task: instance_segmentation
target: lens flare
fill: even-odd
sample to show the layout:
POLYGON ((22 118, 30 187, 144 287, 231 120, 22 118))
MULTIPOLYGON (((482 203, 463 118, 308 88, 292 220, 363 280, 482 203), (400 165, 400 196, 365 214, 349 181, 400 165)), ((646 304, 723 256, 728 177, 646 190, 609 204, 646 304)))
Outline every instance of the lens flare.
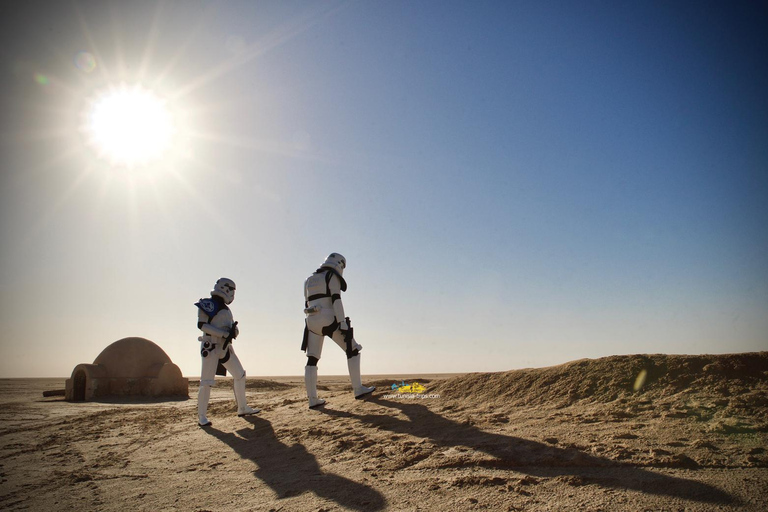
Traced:
POLYGON ((644 369, 639 372, 639 373, 634 383, 633 387, 634 391, 638 391, 642 389, 644 387, 647 377, 647 371, 644 369))
POLYGON ((79 69, 87 73, 92 72, 96 67, 96 61, 94 56, 88 52, 81 51, 76 54, 74 61, 75 66, 79 69))

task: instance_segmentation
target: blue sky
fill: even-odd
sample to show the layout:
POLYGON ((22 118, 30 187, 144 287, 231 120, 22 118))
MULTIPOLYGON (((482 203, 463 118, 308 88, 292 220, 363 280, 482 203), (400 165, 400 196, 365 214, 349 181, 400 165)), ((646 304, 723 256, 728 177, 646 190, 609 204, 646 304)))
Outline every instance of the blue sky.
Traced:
MULTIPOLYGON (((125 336, 143 336, 160 344, 187 376, 199 373, 194 304, 223 275, 239 284, 233 311, 242 329, 236 347, 249 375, 301 374, 302 282, 330 251, 342 252, 348 259, 346 305, 363 350, 365 373, 499 371, 625 353, 721 353, 768 350, 768 69, 767 6, 756 2, 361 2, 87 2, 4 5, 1 56, 2 297, 0 315, 6 334, 0 377, 68 376, 77 363, 91 362, 106 345, 125 336), (105 87, 140 83, 166 100, 180 130, 168 155, 145 166, 125 169, 98 157, 80 133, 91 102, 105 87), (87 72, 73 63, 82 50, 95 56, 96 68, 87 72)), ((343 353, 328 343, 319 367, 322 375, 346 373, 343 353)))

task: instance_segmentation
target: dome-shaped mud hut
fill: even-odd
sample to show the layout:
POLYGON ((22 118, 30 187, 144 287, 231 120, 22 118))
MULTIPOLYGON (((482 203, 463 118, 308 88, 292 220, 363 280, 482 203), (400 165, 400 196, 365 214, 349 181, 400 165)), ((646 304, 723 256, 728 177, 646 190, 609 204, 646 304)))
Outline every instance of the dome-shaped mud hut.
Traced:
POLYGON ((136 337, 129 337, 117 341, 105 348, 91 364, 79 364, 74 368, 71 378, 66 381, 65 398, 71 401, 81 401, 110 396, 177 397, 188 397, 188 379, 183 377, 180 370, 158 345, 147 339, 136 337))

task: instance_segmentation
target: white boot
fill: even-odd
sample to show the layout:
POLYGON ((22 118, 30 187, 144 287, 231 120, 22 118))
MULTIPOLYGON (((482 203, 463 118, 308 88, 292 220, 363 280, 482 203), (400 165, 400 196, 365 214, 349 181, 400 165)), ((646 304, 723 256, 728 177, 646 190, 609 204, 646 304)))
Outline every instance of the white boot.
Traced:
POLYGON ((363 386, 361 381, 360 358, 359 354, 347 360, 350 378, 354 394, 356 399, 360 399, 371 393, 375 390, 375 387, 369 387, 363 386))
POLYGON ((238 411, 237 413, 240 417, 259 413, 260 409, 256 408, 252 408, 247 405, 245 388, 246 386, 246 380, 244 377, 239 379, 234 380, 234 385, 233 383, 235 397, 238 407, 238 411))
POLYGON ((318 370, 317 366, 305 366, 305 383, 307 395, 309 402, 309 409, 316 408, 323 406, 326 402, 324 399, 319 399, 317 396, 317 390, 318 370))
POLYGON ((211 391, 211 387, 207 385, 200 385, 198 397, 198 424, 202 427, 211 426, 212 424, 208 419, 206 415, 208 403, 210 398, 211 391))

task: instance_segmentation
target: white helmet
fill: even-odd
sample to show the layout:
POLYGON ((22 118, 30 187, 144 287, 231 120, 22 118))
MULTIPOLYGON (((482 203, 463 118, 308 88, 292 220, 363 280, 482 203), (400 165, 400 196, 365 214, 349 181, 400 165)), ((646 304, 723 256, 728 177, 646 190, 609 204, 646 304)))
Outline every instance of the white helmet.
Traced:
POLYGON ((343 271, 346 266, 346 259, 340 254, 336 253, 332 253, 326 258, 325 262, 321 266, 321 268, 330 268, 336 270, 340 276, 343 274, 343 271))
POLYGON ((214 288, 211 292, 211 296, 218 296, 222 298, 226 304, 230 304, 234 300, 235 292, 236 287, 234 282, 230 279, 226 278, 220 278, 214 286, 214 288))

